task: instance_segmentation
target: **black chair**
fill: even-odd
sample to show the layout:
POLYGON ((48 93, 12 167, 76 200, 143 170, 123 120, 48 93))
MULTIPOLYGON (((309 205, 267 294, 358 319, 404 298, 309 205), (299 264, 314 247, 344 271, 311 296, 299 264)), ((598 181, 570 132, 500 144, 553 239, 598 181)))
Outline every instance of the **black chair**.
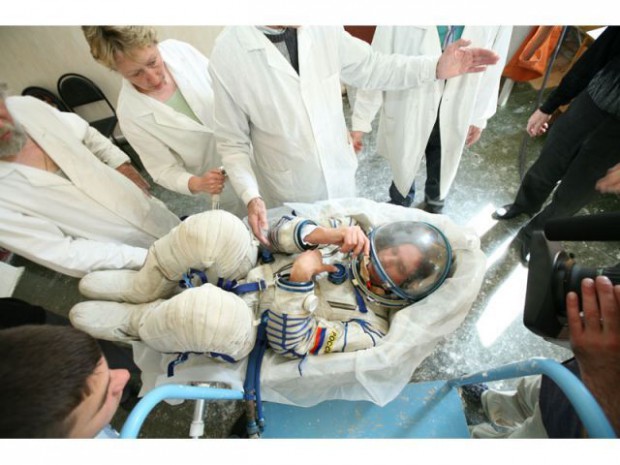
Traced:
POLYGON ((65 103, 57 96, 52 92, 44 88, 36 86, 29 86, 24 89, 21 94, 23 96, 31 96, 43 101, 54 107, 59 110, 65 112, 69 112, 71 111, 65 103))
POLYGON ((61 76, 57 83, 58 94, 72 112, 78 113, 75 108, 84 107, 91 104, 104 103, 108 106, 103 117, 92 119, 85 118, 89 123, 93 127, 110 139, 118 146, 125 142, 114 135, 114 131, 118 123, 116 112, 114 107, 101 90, 95 83, 86 77, 75 73, 68 73, 61 76))

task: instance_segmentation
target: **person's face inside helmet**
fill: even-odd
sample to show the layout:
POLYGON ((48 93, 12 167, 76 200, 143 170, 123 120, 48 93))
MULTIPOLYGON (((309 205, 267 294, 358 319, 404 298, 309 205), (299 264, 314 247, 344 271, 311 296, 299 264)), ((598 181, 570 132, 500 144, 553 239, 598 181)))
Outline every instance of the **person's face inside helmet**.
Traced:
POLYGON ((69 436, 75 438, 93 438, 111 421, 121 401, 123 390, 129 379, 129 372, 124 369, 110 369, 103 356, 96 368, 87 380, 89 391, 82 401, 71 413, 74 423, 69 436))
MULTIPOLYGON (((395 285, 399 286, 405 282, 409 277, 413 275, 420 266, 424 258, 422 253, 419 248, 412 244, 408 243, 404 243, 399 245, 382 249, 376 254, 385 272, 395 285)), ((373 285, 381 286, 383 283, 371 261, 368 266, 370 279, 373 285)))

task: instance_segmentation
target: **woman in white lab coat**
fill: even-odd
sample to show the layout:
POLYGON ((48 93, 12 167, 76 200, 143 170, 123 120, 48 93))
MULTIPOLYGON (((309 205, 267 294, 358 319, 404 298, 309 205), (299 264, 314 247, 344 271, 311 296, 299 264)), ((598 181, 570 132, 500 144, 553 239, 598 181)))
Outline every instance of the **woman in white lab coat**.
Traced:
POLYGON ((90 27, 82 27, 95 59, 101 63, 118 72, 124 77, 118 103, 117 112, 121 129, 125 137, 138 154, 144 166, 155 182, 170 190, 187 195, 206 194, 210 197, 205 203, 205 210, 216 205, 239 216, 245 215, 245 210, 221 170, 221 158, 217 152, 213 132, 213 94, 210 77, 207 70, 209 60, 189 44, 171 39, 158 43, 154 30, 149 27, 132 26, 126 27, 90 27))
MULTIPOLYGON (((372 120, 383 103, 377 138, 377 152, 386 158, 391 166, 395 188, 405 198, 412 186, 437 118, 440 130, 441 160, 439 186, 439 199, 434 199, 439 207, 438 211, 454 180, 464 146, 470 145, 478 139, 488 120, 496 111, 499 84, 512 31, 511 26, 480 27, 476 26, 464 26, 461 38, 470 40, 472 45, 494 50, 501 58, 496 65, 488 67, 484 72, 465 74, 445 80, 436 80, 414 88, 400 91, 380 92, 360 89, 356 95, 352 123, 353 136, 361 137, 356 132, 370 132, 372 120)), ((442 49, 437 26, 378 26, 371 44, 374 50, 385 53, 395 53, 416 56, 433 56, 441 53, 442 49)))

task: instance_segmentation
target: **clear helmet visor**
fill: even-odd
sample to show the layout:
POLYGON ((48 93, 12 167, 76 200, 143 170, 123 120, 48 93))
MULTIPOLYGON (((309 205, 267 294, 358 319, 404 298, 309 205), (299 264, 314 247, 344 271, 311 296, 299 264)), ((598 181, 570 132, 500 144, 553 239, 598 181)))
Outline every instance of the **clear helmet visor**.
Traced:
POLYGON ((371 280, 380 282, 383 288, 408 301, 416 301, 423 298, 438 288, 448 276, 452 263, 452 250, 447 239, 439 229, 427 223, 411 221, 403 221, 385 224, 377 228, 370 233, 371 249, 371 263, 370 268, 371 280))

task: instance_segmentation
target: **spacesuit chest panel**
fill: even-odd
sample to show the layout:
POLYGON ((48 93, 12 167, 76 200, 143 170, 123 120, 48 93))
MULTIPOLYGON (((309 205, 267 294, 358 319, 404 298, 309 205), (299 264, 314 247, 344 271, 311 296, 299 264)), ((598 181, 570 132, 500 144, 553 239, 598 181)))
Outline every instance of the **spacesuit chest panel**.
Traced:
POLYGON ((349 279, 341 284, 335 284, 329 281, 327 275, 322 275, 315 278, 315 294, 319 299, 319 305, 316 311, 317 316, 332 320, 337 320, 346 321, 354 319, 360 319, 368 321, 373 321, 378 318, 387 324, 388 320, 388 309, 363 297, 365 300, 366 309, 371 311, 365 311, 358 307, 355 288, 349 279))

